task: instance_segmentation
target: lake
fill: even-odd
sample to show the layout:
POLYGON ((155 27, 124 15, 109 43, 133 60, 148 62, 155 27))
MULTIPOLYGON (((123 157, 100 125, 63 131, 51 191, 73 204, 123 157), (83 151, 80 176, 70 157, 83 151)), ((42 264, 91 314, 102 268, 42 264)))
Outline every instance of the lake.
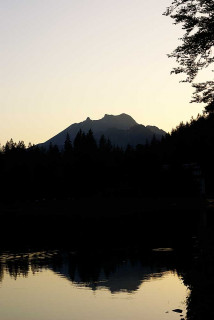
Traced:
POLYGON ((100 255, 78 254, 74 252, 54 250, 50 251, 4 252, 0 254, 0 319, 5 320, 66 320, 70 319, 81 320, 91 320, 134 320, 178 320, 186 317, 186 300, 189 294, 189 290, 184 284, 182 278, 182 269, 175 254, 171 249, 166 250, 156 250, 150 253, 131 255, 117 253, 109 255, 100 255), (180 313, 172 310, 181 309, 180 313))

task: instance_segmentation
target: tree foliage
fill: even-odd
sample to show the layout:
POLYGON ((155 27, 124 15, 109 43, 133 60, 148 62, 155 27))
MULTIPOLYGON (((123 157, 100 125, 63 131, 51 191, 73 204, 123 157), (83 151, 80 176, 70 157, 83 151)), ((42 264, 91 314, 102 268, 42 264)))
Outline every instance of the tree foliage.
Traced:
POLYGON ((193 83, 199 71, 210 66, 214 61, 214 55, 213 51, 214 43, 214 0, 174 0, 171 5, 164 14, 171 17, 176 25, 181 24, 185 32, 182 38, 181 37, 182 43, 168 56, 175 58, 179 65, 179 66, 173 69, 172 73, 178 74, 183 73, 187 76, 185 81, 191 83, 195 89, 193 96, 192 102, 202 102, 207 103, 206 112, 210 112, 214 110, 214 81, 208 81, 201 83, 193 83))

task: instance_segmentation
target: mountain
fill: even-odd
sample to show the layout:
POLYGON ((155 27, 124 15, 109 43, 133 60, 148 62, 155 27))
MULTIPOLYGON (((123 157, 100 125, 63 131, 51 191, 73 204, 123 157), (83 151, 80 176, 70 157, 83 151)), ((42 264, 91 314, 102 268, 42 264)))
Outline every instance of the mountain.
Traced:
POLYGON ((56 145, 60 148, 62 148, 64 144, 66 138, 67 132, 69 135, 72 142, 75 139, 76 135, 80 129, 87 133, 91 128, 97 141, 98 141, 103 133, 107 139, 108 137, 113 145, 117 145, 121 147, 125 147, 129 144, 135 146, 138 144, 144 144, 151 141, 155 134, 156 139, 160 140, 162 136, 166 134, 166 132, 154 126, 146 126, 139 124, 129 115, 124 113, 119 115, 110 115, 106 114, 102 119, 96 120, 92 120, 88 117, 85 121, 79 123, 75 123, 71 125, 50 139, 43 143, 38 145, 47 148, 51 144, 56 145))

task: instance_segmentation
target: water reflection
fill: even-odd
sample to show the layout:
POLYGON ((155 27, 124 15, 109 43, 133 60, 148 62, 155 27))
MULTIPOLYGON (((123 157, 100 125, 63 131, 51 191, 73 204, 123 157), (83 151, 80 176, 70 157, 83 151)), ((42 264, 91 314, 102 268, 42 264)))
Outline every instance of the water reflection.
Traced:
POLYGON ((70 252, 50 251, 42 251, 38 252, 18 253, 4 252, 0 256, 0 319, 21 320, 35 320, 40 319, 49 320, 67 320, 71 319, 80 320, 101 320, 138 320, 142 319, 151 320, 174 320, 181 319, 180 314, 172 311, 176 309, 182 309, 182 317, 185 317, 185 302, 187 295, 187 290, 181 280, 182 268, 173 252, 154 252, 150 254, 136 255, 114 254, 110 256, 102 255, 81 255, 70 252))
POLYGON ((125 255, 114 255, 108 256, 78 255, 71 252, 49 251, 45 251, 22 253, 17 253, 5 252, 0 255, 0 281, 3 281, 5 273, 8 273, 12 278, 16 279, 20 276, 27 277, 30 272, 34 274, 43 270, 50 270, 62 277, 70 281, 77 286, 84 286, 96 290, 102 288, 108 289, 112 293, 116 293, 122 291, 132 293, 138 290, 142 283, 151 279, 160 278, 168 272, 175 273, 179 276, 182 272, 181 265, 179 270, 178 262, 173 252, 169 251, 163 253, 161 250, 150 254, 139 255, 128 257, 125 255))
POLYGON ((83 267, 87 264, 77 264, 75 269, 69 269, 70 266, 65 264, 60 267, 53 270, 62 276, 70 280, 77 285, 83 285, 95 290, 102 288, 108 289, 112 293, 116 293, 122 291, 131 293, 139 289, 143 281, 147 281, 153 277, 161 277, 168 270, 165 268, 160 268, 156 266, 142 265, 141 261, 135 261, 134 263, 129 260, 125 261, 121 261, 120 263, 116 264, 114 268, 108 266, 102 265, 97 268, 91 266, 86 271, 83 267))

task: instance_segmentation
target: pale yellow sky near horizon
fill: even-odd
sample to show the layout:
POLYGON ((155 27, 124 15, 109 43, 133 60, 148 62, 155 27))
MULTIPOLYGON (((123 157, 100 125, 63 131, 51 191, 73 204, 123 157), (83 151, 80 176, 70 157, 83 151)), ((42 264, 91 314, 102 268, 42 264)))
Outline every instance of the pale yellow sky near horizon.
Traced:
POLYGON ((166 56, 178 45, 178 39, 182 34, 181 28, 173 25, 173 20, 162 15, 166 7, 170 5, 171 0, 60 0, 0 0, 0 30, 1 35, 0 68, 1 72, 0 83, 0 98, 1 118, 0 143, 3 144, 12 137, 15 141, 24 140, 26 144, 30 142, 35 143, 44 142, 73 123, 85 120, 88 116, 93 120, 102 118, 106 114, 116 114, 126 113, 132 116, 138 123, 146 125, 155 125, 168 132, 182 121, 185 122, 202 111, 204 106, 197 104, 189 104, 193 90, 190 84, 179 83, 180 77, 170 74, 171 69, 175 66, 175 61, 166 56))

